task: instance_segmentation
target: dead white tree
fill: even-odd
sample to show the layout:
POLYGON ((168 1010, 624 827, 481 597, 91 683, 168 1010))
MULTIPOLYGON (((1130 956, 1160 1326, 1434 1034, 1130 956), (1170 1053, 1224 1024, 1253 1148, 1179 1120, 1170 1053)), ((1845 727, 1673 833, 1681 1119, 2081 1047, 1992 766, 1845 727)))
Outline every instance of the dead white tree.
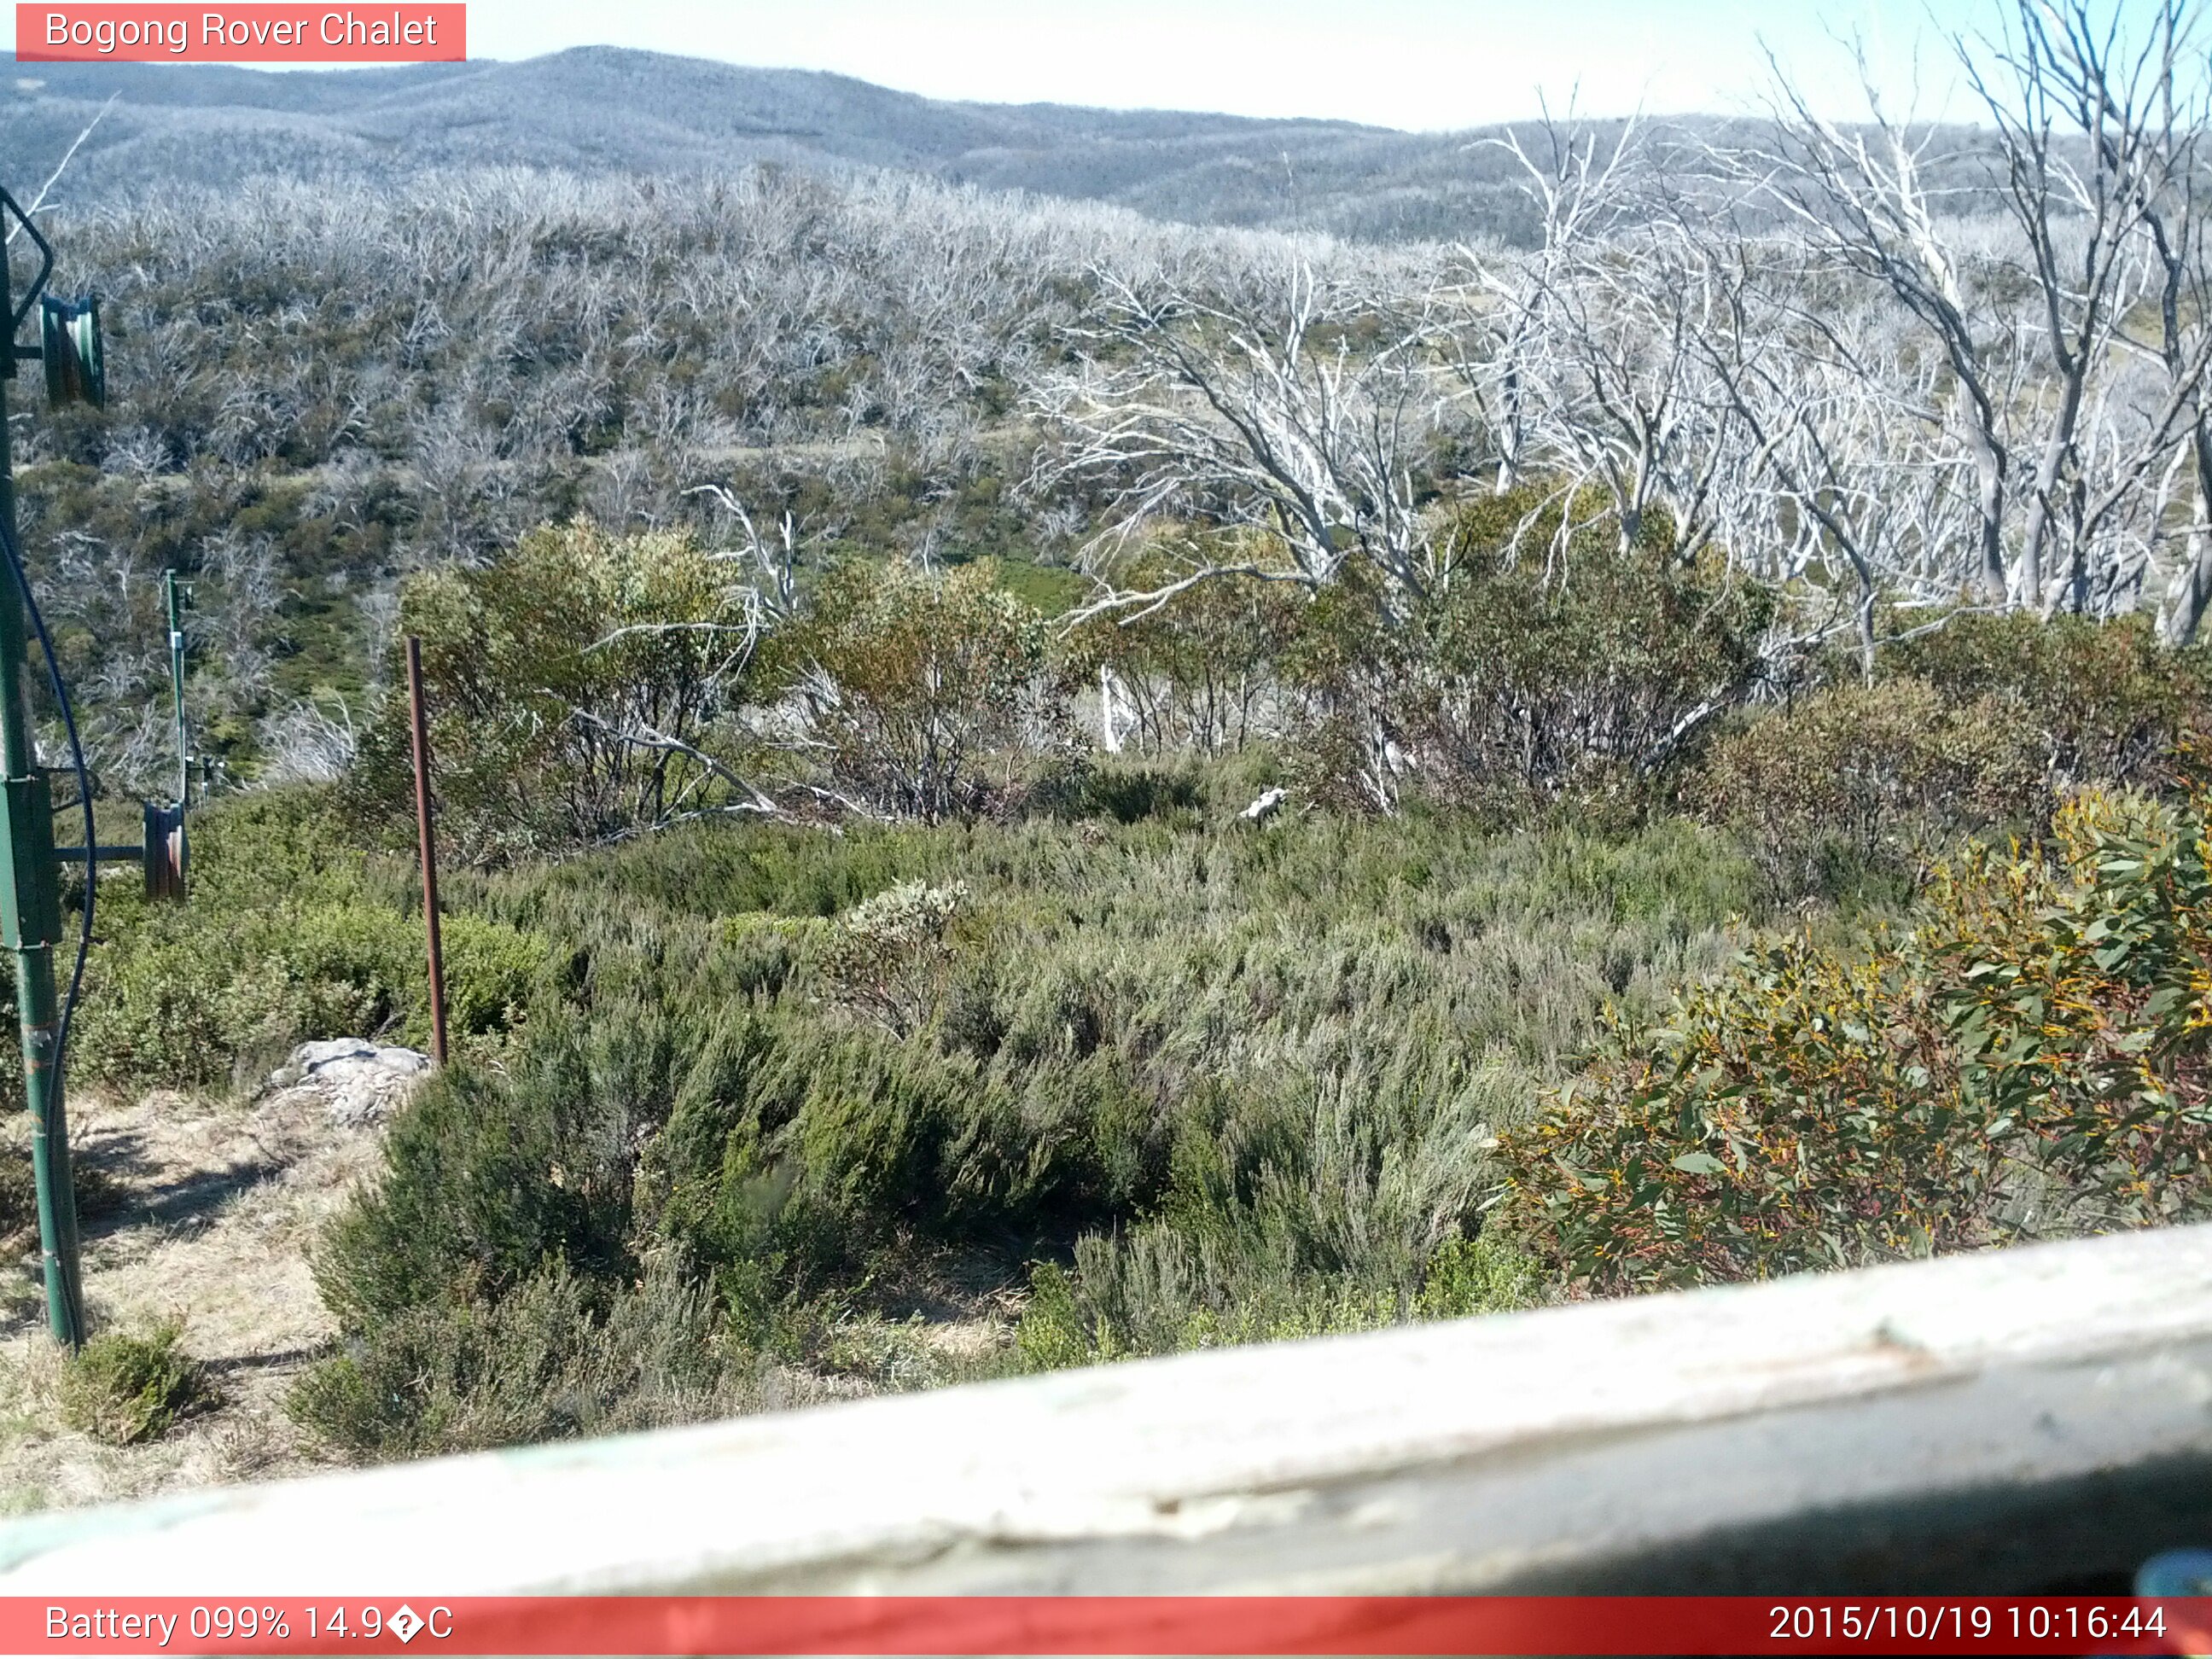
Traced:
POLYGON ((1588 248, 1604 240, 1620 222, 1640 131, 1638 122, 1624 122, 1610 144, 1593 128, 1576 131, 1571 113, 1565 124, 1545 118, 1532 143, 1516 131, 1483 143, 1510 154, 1521 167, 1522 191, 1537 216, 1536 248, 1527 254, 1507 254, 1462 244, 1457 250, 1465 271, 1444 293, 1465 317, 1463 325, 1446 331, 1451 367, 1467 389, 1496 460, 1493 489, 1502 495, 1519 485, 1527 475, 1542 396, 1541 368, 1549 349, 1553 301, 1588 248))
POLYGON ((1623 554, 1642 545, 1655 513, 1665 513, 1673 556, 1692 559, 1710 543, 1717 526, 1717 495, 1746 441, 1729 402, 1718 393, 1704 342, 1732 325, 1711 252, 1668 223, 1655 222, 1630 228, 1568 264, 1553 288, 1534 370, 1546 384, 1534 422, 1546 460, 1574 486, 1595 485, 1608 505, 1623 554))
POLYGON ((1453 365, 1467 384, 1498 457, 1497 489, 1540 479, 1560 512, 1553 555, 1594 510, 1611 519, 1620 552, 1643 545, 1656 515, 1663 515, 1673 556, 1694 560, 1734 518, 1767 439, 1747 428, 1717 370, 1744 350, 1735 334, 1755 318, 1732 305, 1729 260, 1740 239, 1714 234, 1709 213, 1682 197, 1671 159, 1650 149, 1639 123, 1625 123, 1609 137, 1593 126, 1576 130, 1547 119, 1529 141, 1515 132, 1496 142, 1516 161, 1540 230, 1538 248, 1524 258, 1460 250, 1470 275, 1447 291, 1472 319, 1452 336, 1462 347, 1453 365))
POLYGON ((1717 495, 1719 538, 1733 561, 1805 599, 1814 618, 1848 618, 1866 675, 1874 672, 1879 605, 1952 602, 1975 574, 1957 556, 1974 545, 1972 494, 1955 455, 1947 453, 1941 361, 1917 349, 1900 315, 1881 295, 1809 262, 1794 236, 1747 237, 1724 220, 1704 225, 1724 321, 1697 336, 1697 344, 1741 426, 1742 457, 1717 495))
POLYGON ((11 246, 29 219, 47 208, 47 198, 61 178, 76 155, 122 94, 112 94, 66 149, 56 165, 22 212, 21 219, 7 229, 4 241, 11 246))
POLYGON ((1284 562, 1202 565, 1172 583, 1139 592, 1109 592, 1097 605, 1140 615, 1199 581, 1230 573, 1322 587, 1357 560, 1405 591, 1425 592, 1436 574, 1419 482, 1430 448, 1454 423, 1458 404, 1444 383, 1434 343, 1441 320, 1419 289, 1409 298, 1358 270, 1322 270, 1303 258, 1229 291, 1170 276, 1140 284, 1107 272, 1097 276, 1098 301, 1070 336, 1079 361, 1040 386, 1035 404, 1060 439, 1039 475, 1045 488, 1075 477, 1106 479, 1125 529, 1159 517, 1202 513, 1219 523, 1261 527, 1285 553, 1284 562))
POLYGON ((1816 112, 1808 97, 1775 66, 1775 144, 1730 157, 1743 180, 1780 208, 1810 249, 1832 264, 1879 284, 1918 323, 1947 368, 1947 418, 1976 479, 1977 586, 1988 599, 2020 599, 2021 586, 2008 562, 2005 532, 2012 461, 2010 409, 1991 343, 2001 331, 1946 222, 1947 206, 1929 176, 1956 161, 1942 147, 1958 141, 1937 129, 1889 116, 1862 50, 1856 61, 1868 104, 1869 124, 1849 131, 1816 112))
POLYGON ((353 764, 359 745, 359 735, 350 708, 342 696, 332 693, 326 701, 313 698, 297 700, 262 720, 258 732, 265 758, 258 781, 271 784, 298 782, 331 784, 343 778, 353 764))
POLYGON ((2124 319, 2114 336, 2123 350, 2155 368, 2161 388, 2139 456, 2163 453, 2147 503, 2146 562, 2160 576, 2159 631, 2170 645, 2194 642, 2212 593, 2212 413, 2205 392, 2212 370, 2212 239, 2208 239, 2207 129, 2212 125, 2212 88, 2203 73, 2202 12, 2185 0, 2161 0, 2149 30, 2147 72, 2137 72, 2132 110, 2102 85, 2105 53, 2076 51, 2054 56, 2052 76, 2065 97, 2080 107, 2103 109, 2111 125, 2130 125, 2154 159, 2144 167, 2145 187, 2136 207, 2150 255, 2149 295, 2156 326, 2142 328, 2134 318, 2124 319), (2178 557, 2166 557, 2166 548, 2178 543, 2178 557))
POLYGON ((2168 416, 2127 458, 2107 456, 2106 477, 2094 479, 2083 465, 2084 422, 2115 356, 2118 329, 2145 294, 2151 272, 2144 213, 2166 191, 2178 155, 2158 117, 2168 113, 2186 24, 2185 0, 2163 0, 2155 27, 2132 44, 2123 31, 2120 9, 2080 0, 2016 0, 2012 27, 1994 41, 1958 44, 1958 59, 1998 133, 2006 207, 2028 256, 2047 371, 2033 404, 2039 414, 2018 560, 2020 593, 2049 612, 2063 601, 2085 608, 2098 550, 2094 539, 2167 446, 2168 416))
POLYGON ((1849 131, 1823 118, 1777 69, 1777 143, 1734 158, 1740 174, 1785 211, 1814 251, 1887 291, 1916 321, 1943 363, 1950 432, 1975 476, 1979 587, 1993 601, 2042 611, 2104 609, 2130 587, 2145 561, 2142 513, 2173 453, 2194 426, 2206 357, 2186 298, 2203 98, 2192 46, 2195 0, 2159 0, 2146 27, 2115 0, 2011 0, 1997 34, 1953 40, 1961 72, 1990 124, 1986 133, 1958 135, 1888 114, 1861 54, 1869 123, 1849 131), (2173 294, 2172 322, 2156 339, 2130 332, 2163 290, 2173 294), (1956 210, 1965 191, 1996 209, 1992 222, 1969 227, 1956 210), (2125 370, 2131 353, 2163 366, 2163 391, 2125 370))

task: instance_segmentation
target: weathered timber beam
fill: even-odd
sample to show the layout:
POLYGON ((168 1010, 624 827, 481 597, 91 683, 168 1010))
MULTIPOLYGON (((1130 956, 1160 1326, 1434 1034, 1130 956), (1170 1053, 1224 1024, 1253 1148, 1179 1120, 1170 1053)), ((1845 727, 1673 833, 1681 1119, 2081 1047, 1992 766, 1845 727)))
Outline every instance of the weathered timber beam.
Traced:
POLYGON ((2120 1589, 2136 1562, 2163 1547, 2212 1544, 2212 1227, 2153 1231, 1762 1284, 1172 1358, 718 1424, 34 1516, 0 1526, 0 1592, 283 1593, 779 1590, 903 1592, 1981 1591, 2120 1589))

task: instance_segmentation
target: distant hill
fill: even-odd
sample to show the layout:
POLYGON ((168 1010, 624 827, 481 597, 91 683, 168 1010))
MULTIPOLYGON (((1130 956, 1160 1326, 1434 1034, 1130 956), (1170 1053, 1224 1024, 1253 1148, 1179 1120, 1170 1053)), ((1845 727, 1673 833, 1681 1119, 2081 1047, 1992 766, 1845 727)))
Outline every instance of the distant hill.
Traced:
POLYGON ((1158 217, 1204 223, 1314 229, 1375 240, 1516 231, 1526 220, 1505 160, 1463 135, 1414 134, 1328 120, 1261 120, 1218 114, 944 102, 824 72, 760 69, 609 47, 588 47, 515 63, 481 62, 338 71, 260 72, 209 64, 10 64, 0 97, 0 175, 18 190, 32 189, 110 96, 117 102, 70 167, 67 196, 80 202, 130 195, 181 181, 222 185, 255 175, 377 177, 441 167, 511 164, 676 176, 771 161, 801 167, 866 166, 915 171, 950 180, 1113 203, 1158 217))

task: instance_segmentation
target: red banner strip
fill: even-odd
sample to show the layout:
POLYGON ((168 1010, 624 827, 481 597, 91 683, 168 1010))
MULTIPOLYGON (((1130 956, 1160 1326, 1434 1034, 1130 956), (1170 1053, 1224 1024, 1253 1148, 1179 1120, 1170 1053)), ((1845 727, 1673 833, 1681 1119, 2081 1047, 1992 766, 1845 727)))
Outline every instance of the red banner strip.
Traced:
POLYGON ((1018 1597, 806 1596, 449 1598, 420 1595, 376 1598, 0 1598, 0 1651, 14 1654, 242 1654, 1014 1656, 1442 1655, 2008 1654, 2212 1654, 2212 1599, 1401 1597, 1103 1596, 1018 1597))
POLYGON ((19 3, 15 7, 18 62, 191 61, 302 63, 462 61, 466 56, 465 5, 459 3, 326 5, 313 3, 153 4, 19 3))

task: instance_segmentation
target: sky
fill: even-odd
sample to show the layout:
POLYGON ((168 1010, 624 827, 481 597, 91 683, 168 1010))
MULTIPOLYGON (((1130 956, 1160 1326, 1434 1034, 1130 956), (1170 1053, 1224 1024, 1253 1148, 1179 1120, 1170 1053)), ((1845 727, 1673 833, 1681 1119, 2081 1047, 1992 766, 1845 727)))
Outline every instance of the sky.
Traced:
MULTIPOLYGON (((1826 112, 1846 118, 1864 112, 1843 39, 1863 40, 1888 102, 1926 116, 1968 115, 1941 43, 1948 32, 1990 27, 2007 0, 470 0, 471 56, 513 60, 582 45, 609 44, 755 65, 827 70, 937 98, 1217 111, 1255 116, 1332 118, 1416 130, 1448 130, 1532 116, 1543 103, 1589 114, 1735 112, 1759 108, 1766 44, 1826 112)), ((12 45, 13 7, 0 6, 0 33, 12 45)), ((2129 9, 2152 0, 2111 0, 2129 9)))
MULTIPOLYGON (((1915 42, 1992 17, 1991 0, 473 0, 469 9, 471 54, 509 59, 595 41, 765 65, 829 70, 938 98, 1212 110, 1253 116, 1318 116, 1419 130, 1453 129, 1534 114, 1540 98, 1591 113, 1731 112, 1755 106, 1765 72, 1761 36, 1805 82, 1844 92, 1849 64, 1834 36, 1863 36, 1897 97, 1913 82, 1915 42)), ((1941 52, 1923 46, 1920 76, 1928 113, 1939 113, 1949 78, 1941 52)), ((1832 112, 1858 112, 1849 99, 1832 112)))

